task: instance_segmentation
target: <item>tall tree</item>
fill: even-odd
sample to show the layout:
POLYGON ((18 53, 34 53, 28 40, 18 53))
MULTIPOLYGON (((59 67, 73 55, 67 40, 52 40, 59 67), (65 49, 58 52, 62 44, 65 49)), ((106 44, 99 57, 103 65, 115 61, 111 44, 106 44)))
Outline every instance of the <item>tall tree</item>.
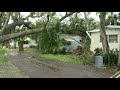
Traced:
POLYGON ((102 43, 103 49, 103 50, 107 55, 109 52, 109 46, 106 33, 105 28, 105 22, 106 12, 100 12, 99 19, 100 17, 100 31, 102 43))
MULTIPOLYGON (((90 29, 90 26, 88 16, 90 13, 91 12, 86 13, 88 12, 84 12, 84 14, 86 26, 87 31, 91 30, 90 29)), ((87 35, 85 38, 85 47, 89 52, 90 48, 91 40, 90 39, 87 35)))
POLYGON ((86 13, 88 12, 84 12, 85 21, 87 29, 88 32, 89 30, 89 21, 88 16, 90 13, 91 12, 86 13))

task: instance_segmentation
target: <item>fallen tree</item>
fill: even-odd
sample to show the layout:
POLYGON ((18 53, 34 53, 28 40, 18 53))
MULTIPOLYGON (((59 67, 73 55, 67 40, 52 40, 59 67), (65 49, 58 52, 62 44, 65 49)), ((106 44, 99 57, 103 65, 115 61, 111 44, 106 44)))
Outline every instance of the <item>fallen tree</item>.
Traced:
MULTIPOLYGON (((33 34, 36 33, 41 32, 45 29, 43 28, 39 28, 37 29, 33 29, 20 32, 16 33, 9 34, 5 35, 1 35, 0 38, 0 42, 2 42, 12 39, 20 37, 27 35, 33 34)), ((25 25, 29 25, 29 22, 13 22, 13 23, 9 25, 9 24, 4 26, 7 26, 3 28, 5 29, 0 30, 0 34, 2 32, 7 32, 5 31, 16 26, 19 26, 25 24, 25 25)), ((64 16, 57 22, 55 26, 59 24, 61 21, 70 16, 75 12, 71 12, 69 13, 68 13, 64 16)), ((8 18, 6 19, 8 20, 8 18)), ((9 15, 8 14, 8 16, 9 16, 9 15)), ((9 21, 7 21, 7 22, 8 22, 9 21)))

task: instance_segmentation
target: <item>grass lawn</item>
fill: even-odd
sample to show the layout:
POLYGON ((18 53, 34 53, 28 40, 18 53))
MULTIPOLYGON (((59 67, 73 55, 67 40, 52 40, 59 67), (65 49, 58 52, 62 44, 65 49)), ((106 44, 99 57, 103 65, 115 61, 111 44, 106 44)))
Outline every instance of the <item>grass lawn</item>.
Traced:
POLYGON ((66 63, 80 64, 84 63, 76 56, 74 55, 69 54, 71 55, 67 55, 53 54, 42 54, 39 52, 38 52, 34 49, 30 48, 26 48, 25 51, 27 51, 32 54, 36 56, 47 58, 51 60, 57 60, 62 61, 66 63))

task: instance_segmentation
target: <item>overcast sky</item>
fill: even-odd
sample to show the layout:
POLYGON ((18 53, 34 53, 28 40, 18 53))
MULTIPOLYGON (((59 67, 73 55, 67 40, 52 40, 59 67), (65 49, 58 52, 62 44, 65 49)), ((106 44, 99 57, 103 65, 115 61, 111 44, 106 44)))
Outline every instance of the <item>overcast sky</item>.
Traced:
MULTIPOLYGON (((96 12, 91 12, 90 17, 91 17, 97 20, 98 22, 99 20, 99 18, 97 14, 96 16, 96 12)), ((29 15, 30 12, 21 12, 21 15, 25 16, 29 15)), ((60 15, 64 15, 65 12, 60 12, 60 15)), ((82 12, 82 17, 84 17, 83 13, 82 12)), ((119 13, 117 12, 113 12, 117 14, 119 13)))
MULTIPOLYGON (((96 14, 96 12, 91 12, 90 17, 91 17, 97 20, 98 22, 99 20, 99 18, 96 14)), ((21 12, 21 15, 27 17, 25 16, 29 15, 30 12, 21 12)), ((61 17, 63 15, 64 15, 65 12, 60 12, 61 17)), ((83 13, 82 16, 83 17, 84 17, 83 13)))
MULTIPOLYGON (((90 17, 94 18, 95 20, 99 21, 99 16, 95 14, 97 13, 95 12, 91 12, 90 17)), ((20 12, 23 17, 25 17, 29 15, 31 13, 29 12, 20 12)), ((56 14, 59 16, 59 15, 62 16, 66 13, 64 12, 60 12, 56 14)), ((34 23, 36 20, 34 19, 30 19, 30 21, 34 23)), ((84 16, 82 12, 81 14, 81 18, 84 18, 84 16)), ((117 12, 113 12, 117 14, 119 13, 117 12)), ((13 21, 8 22, 11 23, 13 21)), ((67 18, 66 19, 67 21, 67 18)))

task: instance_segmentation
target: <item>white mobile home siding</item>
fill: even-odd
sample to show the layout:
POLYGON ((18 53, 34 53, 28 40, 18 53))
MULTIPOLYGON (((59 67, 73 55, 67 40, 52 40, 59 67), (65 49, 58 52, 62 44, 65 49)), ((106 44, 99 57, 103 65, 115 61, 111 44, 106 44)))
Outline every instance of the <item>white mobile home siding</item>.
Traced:
MULTIPOLYGON (((120 41, 120 29, 106 29, 106 34, 109 35, 117 35, 118 37, 118 42, 112 43, 114 42, 109 42, 109 45, 110 49, 116 49, 116 47, 119 51, 120 41)), ((91 32, 91 36, 95 42, 91 41, 91 43, 90 50, 93 51, 95 50, 95 48, 99 47, 97 48, 102 48, 102 43, 100 41, 100 32, 91 32)))

